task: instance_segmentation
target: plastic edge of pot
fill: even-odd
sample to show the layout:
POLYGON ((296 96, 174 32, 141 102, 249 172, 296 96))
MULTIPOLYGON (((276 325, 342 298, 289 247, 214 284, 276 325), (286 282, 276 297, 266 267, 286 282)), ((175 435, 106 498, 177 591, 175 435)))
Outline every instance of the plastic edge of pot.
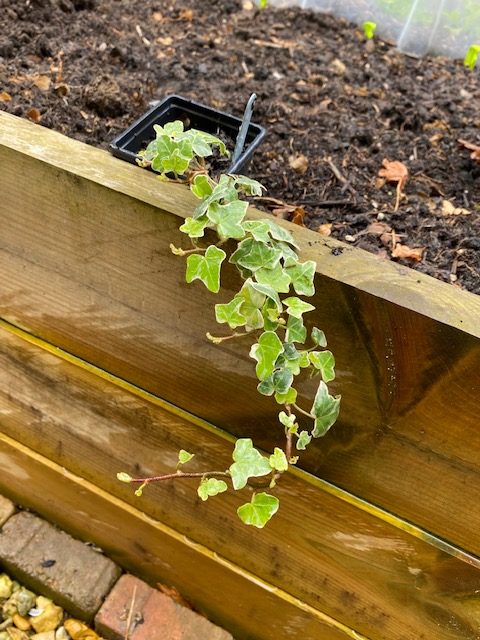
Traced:
MULTIPOLYGON (((166 117, 168 113, 174 109, 182 109, 188 115, 192 115, 214 124, 219 128, 230 133, 231 137, 235 139, 241 124, 242 119, 222 111, 175 94, 168 96, 151 108, 136 120, 125 130, 111 141, 109 145, 109 151, 116 157, 136 165, 137 153, 127 148, 136 142, 140 138, 152 138, 153 134, 152 130, 154 124, 164 124, 173 118, 166 117)), ((236 173, 248 165, 255 151, 263 141, 266 135, 266 129, 258 124, 250 123, 247 135, 248 144, 244 149, 238 160, 228 168, 228 173, 236 173)), ((141 148, 142 144, 138 143, 136 147, 141 148)))

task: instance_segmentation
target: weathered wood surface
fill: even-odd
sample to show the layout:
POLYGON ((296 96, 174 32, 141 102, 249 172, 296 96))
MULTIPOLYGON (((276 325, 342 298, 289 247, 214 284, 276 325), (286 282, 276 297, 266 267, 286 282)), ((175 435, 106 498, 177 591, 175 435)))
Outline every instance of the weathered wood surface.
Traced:
MULTIPOLYGON (((231 438, 194 420, 189 421, 175 413, 123 389, 82 368, 0 329, 0 426, 3 433, 111 494, 142 510, 152 518, 212 550, 231 563, 287 593, 310 607, 373 640, 465 640, 480 638, 480 610, 477 603, 480 586, 480 561, 458 551, 456 556, 441 549, 441 543, 425 532, 406 533, 395 519, 380 514, 328 492, 314 478, 302 472, 287 475, 278 486, 281 510, 261 534, 239 525, 235 510, 242 499, 248 499, 249 490, 242 495, 229 494, 202 504, 186 481, 149 487, 140 501, 129 487, 115 480, 116 471, 144 474, 169 472, 175 467, 178 449, 201 450, 190 464, 192 470, 228 467, 232 446, 231 438)), ((88 507, 76 504, 71 486, 44 484, 42 475, 25 483, 26 478, 6 459, 0 458, 7 475, 0 475, 0 491, 14 484, 27 493, 35 508, 49 501, 59 509, 67 522, 69 505, 73 506, 74 525, 78 526, 78 514, 88 507)), ((208 598, 188 571, 180 585, 194 601, 206 605, 208 598)), ((165 553, 159 551, 158 578, 172 581, 173 561, 164 570, 165 553)), ((226 576, 215 577, 215 592, 230 593, 226 576)), ((246 594, 229 596, 230 604, 223 602, 224 609, 236 608, 238 598, 254 599, 246 594)), ((146 553, 142 537, 137 537, 140 566, 146 553)), ((114 525, 104 515, 101 522, 107 522, 107 540, 114 525)), ((283 631, 278 638, 300 637, 283 631)), ((130 543, 126 545, 128 555, 133 553, 130 543)), ((127 526, 127 536, 136 534, 127 526)), ((186 566, 177 555, 178 566, 186 566)), ((94 519, 95 532, 100 527, 94 519)))
POLYGON ((0 458, 2 465, 0 489, 4 494, 30 507, 81 539, 98 544, 119 564, 155 584, 158 580, 165 584, 176 585, 187 598, 213 620, 231 630, 237 640, 250 640, 255 637, 264 640, 285 640, 301 637, 307 640, 369 640, 362 636, 235 565, 214 552, 132 507, 102 490, 0 433, 0 458))
MULTIPOLYGON (((130 382, 191 411, 237 435, 257 434, 257 443, 271 447, 277 406, 256 394, 251 362, 241 344, 210 345, 202 336, 214 326, 213 309, 206 304, 231 298, 234 282, 231 276, 217 300, 197 284, 188 287, 183 281, 184 263, 170 256, 169 242, 183 242, 176 230, 181 218, 193 209, 190 194, 178 185, 161 185, 155 177, 99 151, 0 112, 0 273, 0 316, 130 382)), ((477 427, 480 410, 480 298, 346 246, 340 255, 331 254, 337 243, 294 227, 304 257, 318 260, 315 324, 325 330, 337 359, 336 391, 344 394, 340 423, 301 460, 304 468, 474 553, 480 554, 478 502, 480 446, 477 427)), ((305 403, 312 392, 307 383, 301 390, 305 403)))

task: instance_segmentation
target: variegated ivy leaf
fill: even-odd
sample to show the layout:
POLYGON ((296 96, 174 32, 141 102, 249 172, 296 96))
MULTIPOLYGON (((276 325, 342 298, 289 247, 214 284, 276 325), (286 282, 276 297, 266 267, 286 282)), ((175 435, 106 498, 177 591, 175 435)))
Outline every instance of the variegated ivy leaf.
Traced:
POLYGON ((243 505, 237 509, 237 514, 244 524, 254 526, 258 528, 263 528, 266 524, 278 510, 279 506, 279 500, 274 496, 264 493, 254 494, 250 502, 243 505))
POLYGON ((240 310, 245 301, 242 297, 236 295, 229 303, 223 304, 215 304, 215 311, 216 321, 219 323, 226 323, 233 329, 240 326, 244 326, 246 324, 247 320, 240 310))
POLYGON ((246 319, 246 328, 248 331, 265 327, 264 326, 264 318, 262 313, 262 309, 266 300, 265 294, 255 289, 251 280, 247 279, 239 293, 238 296, 243 298, 244 302, 241 308, 241 313, 246 319))
POLYGON ((305 351, 299 352, 292 343, 284 343, 284 351, 277 360, 276 367, 284 367, 291 371, 293 375, 298 375, 302 367, 310 367, 309 354, 305 351))
POLYGON ((195 210, 193 214, 193 218, 198 218, 205 214, 212 203, 217 202, 222 203, 222 201, 227 202, 232 202, 238 199, 238 195, 231 178, 224 173, 220 178, 219 182, 214 187, 209 196, 206 196, 195 210))
POLYGON ((213 188, 210 183, 209 178, 205 175, 197 175, 194 179, 190 187, 191 190, 197 198, 202 199, 207 197, 211 195, 213 188))
POLYGON ((266 219, 265 221, 268 225, 270 229, 270 234, 272 238, 278 241, 285 242, 297 248, 298 246, 290 232, 284 228, 280 226, 272 220, 266 219))
POLYGON ((209 220, 216 225, 216 230, 221 240, 230 238, 235 239, 241 239, 245 236, 245 232, 241 224, 248 208, 248 203, 240 200, 235 200, 226 204, 220 204, 214 201, 208 208, 206 214, 209 220))
POLYGON ((340 396, 335 397, 329 394, 327 386, 322 379, 319 385, 311 411, 315 418, 315 425, 312 433, 313 437, 320 437, 326 434, 329 429, 335 422, 339 414, 340 400, 340 396))
POLYGON ((297 450, 305 450, 308 445, 311 441, 312 440, 312 436, 306 431, 301 431, 298 435, 298 439, 296 443, 296 446, 297 450))
POLYGON ((192 454, 185 450, 181 449, 178 454, 178 464, 185 464, 191 460, 194 456, 196 454, 192 454))
POLYGON ((287 328, 285 339, 290 343, 295 342, 304 344, 307 336, 307 331, 304 325, 302 317, 297 318, 291 315, 288 317, 287 328))
POLYGON ((278 249, 282 252, 282 258, 285 269, 286 268, 294 266, 299 263, 299 259, 298 255, 294 249, 284 242, 278 242, 277 245, 278 249))
POLYGON ((313 351, 309 353, 309 359, 315 368, 319 370, 325 383, 327 383, 335 379, 335 360, 331 351, 326 350, 321 352, 313 351))
POLYGON ((277 247, 269 246, 262 242, 258 242, 253 238, 247 238, 238 244, 237 249, 230 257, 230 263, 237 264, 254 272, 262 268, 273 268, 278 264, 281 257, 281 252, 277 247))
POLYGON ((184 129, 184 125, 182 121, 177 120, 175 121, 169 122, 162 126, 157 124, 153 125, 153 127, 156 133, 157 137, 164 135, 168 136, 170 138, 174 138, 179 134, 183 133, 184 129))
POLYGON ((297 297, 293 296, 286 299, 282 301, 287 305, 287 314, 296 318, 301 318, 304 313, 311 311, 315 309, 315 307, 309 303, 306 302, 297 297))
POLYGON ((243 226, 246 232, 250 233, 256 241, 261 242, 268 243, 270 240, 270 230, 269 226, 266 222, 262 221, 258 221, 248 220, 243 223, 243 226))
POLYGON ((250 356, 257 361, 256 370, 257 377, 260 381, 264 380, 273 374, 274 369, 277 358, 283 350, 283 345, 275 332, 267 331, 260 336, 258 342, 251 347, 250 356))
POLYGON ((285 454, 283 450, 277 447, 274 448, 274 454, 270 455, 269 462, 270 466, 275 470, 281 472, 287 471, 288 467, 288 462, 285 454))
POLYGON ((227 491, 228 487, 224 481, 213 478, 202 478, 199 486, 197 492, 200 498, 205 501, 210 497, 214 496, 227 491))
POLYGON ((238 191, 242 192, 250 196, 261 196, 262 192, 265 188, 261 183, 257 181, 242 175, 230 175, 233 179, 238 191))
POLYGON ((180 231, 186 234, 191 238, 196 238, 203 237, 205 229, 209 224, 208 218, 206 216, 196 219, 190 217, 185 220, 184 224, 180 226, 180 231))
MULTIPOLYGON (((177 175, 183 175, 187 170, 189 166, 191 160, 191 156, 186 155, 181 149, 177 148, 171 154, 168 158, 164 158, 163 163, 163 172, 167 173, 171 172, 177 175)), ((155 170, 154 162, 151 167, 155 170)))
POLYGON ((283 307, 279 297, 276 291, 271 287, 265 284, 263 284, 250 280, 249 283, 252 289, 261 294, 272 301, 275 305, 279 314, 283 311, 283 307))
POLYGON ((247 438, 237 440, 232 457, 234 461, 229 470, 231 475, 233 486, 236 491, 245 487, 249 478, 267 475, 271 472, 271 468, 268 459, 261 454, 253 445, 252 440, 247 438))
POLYGON ((294 289, 297 294, 309 297, 313 296, 315 291, 314 286, 314 279, 316 267, 316 263, 313 261, 308 261, 306 262, 287 267, 287 271, 291 278, 294 289))
POLYGON ((276 331, 280 323, 279 312, 277 304, 271 299, 267 298, 262 308, 262 313, 264 320, 264 326, 265 330, 272 331, 276 331))
POLYGON ((262 394, 262 395, 269 396, 273 395, 275 389, 273 381, 273 375, 267 378, 259 383, 257 387, 258 392, 262 394))
POLYGON ((281 264, 277 264, 274 268, 269 269, 265 268, 259 269, 255 272, 255 278, 258 283, 268 285, 276 291, 280 293, 288 293, 290 288, 291 278, 281 264))
POLYGON ((285 367, 280 369, 275 370, 273 374, 273 380, 275 391, 281 394, 286 394, 291 386, 293 382, 293 375, 292 371, 285 367))
POLYGON ((199 157, 206 157, 212 155, 212 146, 218 146, 221 155, 225 156, 229 155, 224 142, 217 137, 211 134, 195 129, 189 129, 177 137, 177 139, 185 139, 191 144, 194 154, 199 157))
POLYGON ((214 245, 210 245, 207 249, 204 255, 192 254, 187 257, 186 283, 190 283, 197 279, 201 280, 210 291, 217 293, 220 287, 220 273, 221 265, 226 256, 225 252, 214 245))
POLYGON ((297 391, 291 386, 285 394, 275 393, 275 399, 278 404, 285 405, 290 405, 295 403, 297 399, 297 391))
POLYGON ((311 337, 314 344, 324 348, 325 347, 327 346, 327 341, 324 332, 316 327, 313 327, 311 333, 311 337))
POLYGON ((296 432, 296 416, 293 414, 288 415, 285 411, 281 411, 278 415, 279 420, 282 425, 291 432, 294 433, 296 432))

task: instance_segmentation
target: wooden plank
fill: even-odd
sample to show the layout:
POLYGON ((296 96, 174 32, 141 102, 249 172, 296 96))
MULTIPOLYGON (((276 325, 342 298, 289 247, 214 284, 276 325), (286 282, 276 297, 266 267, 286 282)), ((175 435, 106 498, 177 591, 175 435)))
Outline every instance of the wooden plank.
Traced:
POLYGON ((263 532, 253 532, 240 524, 234 512, 241 498, 232 494, 204 504, 196 497, 195 489, 180 483, 149 487, 140 503, 129 487, 115 481, 116 472, 124 469, 132 473, 149 474, 172 471, 179 448, 201 450, 192 464, 192 470, 228 466, 232 447, 231 438, 195 419, 189 420, 100 378, 87 370, 69 363, 10 334, 0 333, 0 423, 2 432, 121 499, 144 510, 150 516, 219 554, 224 558, 309 606, 374 640, 415 638, 429 640, 474 639, 480 621, 476 595, 480 587, 480 560, 448 546, 423 531, 405 532, 410 528, 383 513, 381 520, 378 511, 325 486, 301 471, 287 476, 278 487, 282 509, 263 532))
POLYGON ((238 640, 274 640, 298 637, 299 632, 304 640, 369 640, 360 634, 344 626, 235 565, 208 548, 204 547, 86 481, 0 433, 0 458, 2 465, 0 480, 0 490, 23 506, 31 508, 81 539, 98 544, 120 565, 154 584, 159 581, 163 584, 176 585, 186 597, 211 619, 231 631, 238 640))
MULTIPOLYGON (((62 136, 0 112, 0 189, 2 193, 0 224, 0 314, 9 321, 122 378, 224 428, 236 435, 255 434, 258 444, 271 448, 277 406, 256 394, 251 362, 243 345, 228 343, 215 348, 202 337, 214 325, 212 303, 216 300, 199 285, 187 287, 183 281, 183 262, 172 258, 167 245, 172 241, 180 243, 177 218, 188 215, 193 205, 190 195, 180 185, 162 185, 154 176, 62 136), (18 175, 28 176, 28 190, 18 175)), ((480 298, 342 245, 342 254, 333 256, 330 240, 294 227, 304 257, 318 259, 315 324, 325 329, 338 363, 335 391, 344 394, 340 423, 302 459, 302 467, 475 553, 480 553, 480 543, 475 533, 478 516, 469 512, 478 501, 480 445, 475 438, 480 407, 480 298), (453 415, 452 406, 463 408, 453 415), (450 518, 453 508, 460 516, 450 518), (428 407, 421 399, 428 394, 428 407)), ((235 278, 230 274, 218 301, 231 297, 235 278)), ((300 392, 306 403, 313 387, 305 381, 300 392)))

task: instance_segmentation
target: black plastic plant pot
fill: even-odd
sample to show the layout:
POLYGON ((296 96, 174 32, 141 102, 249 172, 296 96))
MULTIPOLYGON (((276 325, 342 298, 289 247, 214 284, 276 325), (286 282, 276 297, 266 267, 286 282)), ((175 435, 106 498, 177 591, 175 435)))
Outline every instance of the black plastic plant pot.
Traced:
MULTIPOLYGON (((183 122, 186 129, 193 128, 215 135, 227 142, 227 146, 232 154, 242 120, 234 116, 176 95, 172 95, 153 107, 120 135, 113 140, 110 145, 110 150, 113 155, 124 160, 135 163, 139 151, 146 148, 149 142, 155 138, 154 124, 164 125, 168 122, 179 120, 183 122)), ((266 134, 265 128, 250 122, 247 133, 244 147, 241 154, 235 162, 226 168, 227 173, 238 173, 248 165, 254 152, 263 140, 266 134)))

